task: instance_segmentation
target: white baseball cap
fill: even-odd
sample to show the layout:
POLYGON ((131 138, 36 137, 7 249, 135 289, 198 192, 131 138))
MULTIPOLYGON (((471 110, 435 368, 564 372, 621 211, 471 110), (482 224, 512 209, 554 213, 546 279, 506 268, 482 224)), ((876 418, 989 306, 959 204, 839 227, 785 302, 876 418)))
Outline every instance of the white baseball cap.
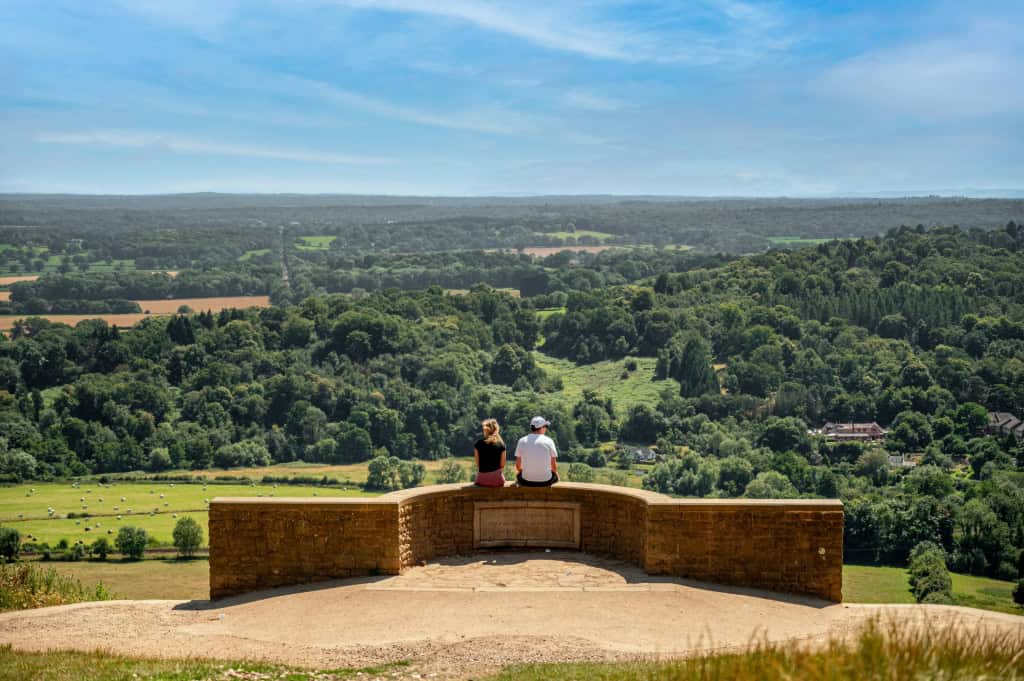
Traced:
POLYGON ((549 426, 550 424, 544 417, 538 416, 534 416, 531 420, 530 424, 532 429, 539 429, 546 426, 549 426))

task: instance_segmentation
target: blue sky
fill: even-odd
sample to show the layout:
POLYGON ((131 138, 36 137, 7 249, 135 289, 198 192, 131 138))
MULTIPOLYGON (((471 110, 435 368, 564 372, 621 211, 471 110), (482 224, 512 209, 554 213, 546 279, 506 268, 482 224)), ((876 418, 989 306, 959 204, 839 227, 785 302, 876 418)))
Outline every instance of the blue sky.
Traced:
POLYGON ((799 196, 1024 189, 1024 2, 760 2, 755 0, 487 2, 476 0, 74 0, 0 0, 0 192, 155 193, 210 191, 480 195, 526 193, 799 196))

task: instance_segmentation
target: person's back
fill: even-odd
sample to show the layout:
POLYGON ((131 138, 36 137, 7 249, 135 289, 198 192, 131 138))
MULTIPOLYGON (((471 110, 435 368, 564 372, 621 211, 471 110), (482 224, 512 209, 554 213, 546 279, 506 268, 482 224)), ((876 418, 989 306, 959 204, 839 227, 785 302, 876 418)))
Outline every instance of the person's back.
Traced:
POLYGON ((531 424, 532 432, 518 441, 515 453, 518 472, 517 479, 519 483, 527 486, 536 485, 548 485, 558 481, 556 464, 557 450, 554 441, 545 434, 547 422, 538 416, 531 424))

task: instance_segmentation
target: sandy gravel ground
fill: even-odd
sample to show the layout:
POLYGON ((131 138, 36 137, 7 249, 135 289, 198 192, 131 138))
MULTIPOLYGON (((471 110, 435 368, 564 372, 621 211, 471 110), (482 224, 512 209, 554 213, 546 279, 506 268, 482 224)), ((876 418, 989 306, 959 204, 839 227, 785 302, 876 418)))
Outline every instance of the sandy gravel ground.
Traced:
POLYGON ((219 601, 112 601, 0 614, 0 643, 26 650, 99 648, 135 656, 261 659, 315 668, 361 667, 409 659, 413 664, 400 669, 400 678, 472 679, 518 662, 609 660, 684 656, 714 651, 739 650, 758 640, 815 642, 852 633, 872 616, 897 617, 910 622, 1019 631, 1024 636, 1024 617, 947 606, 889 606, 843 605, 746 589, 732 589, 682 580, 652 578, 628 566, 577 556, 505 554, 453 559, 415 569, 400 577, 352 580, 270 591, 219 601))

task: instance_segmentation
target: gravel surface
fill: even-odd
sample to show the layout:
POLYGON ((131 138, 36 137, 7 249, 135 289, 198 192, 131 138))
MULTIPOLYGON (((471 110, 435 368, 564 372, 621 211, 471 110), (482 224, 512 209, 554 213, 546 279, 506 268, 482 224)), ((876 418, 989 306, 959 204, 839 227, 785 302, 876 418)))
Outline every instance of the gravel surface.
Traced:
POLYGON ((670 579, 654 579, 624 564, 556 553, 457 557, 412 570, 399 577, 352 580, 275 590, 218 601, 110 601, 0 614, 0 643, 26 650, 64 649, 105 650, 136 656, 266 660, 311 668, 365 667, 408 660, 411 664, 382 673, 382 679, 476 679, 514 663, 665 658, 744 649, 754 641, 796 641, 812 644, 853 633, 872 616, 897 617, 913 626, 928 624, 1013 629, 1024 635, 1024 617, 943 606, 871 606, 834 604, 812 599, 670 579))

